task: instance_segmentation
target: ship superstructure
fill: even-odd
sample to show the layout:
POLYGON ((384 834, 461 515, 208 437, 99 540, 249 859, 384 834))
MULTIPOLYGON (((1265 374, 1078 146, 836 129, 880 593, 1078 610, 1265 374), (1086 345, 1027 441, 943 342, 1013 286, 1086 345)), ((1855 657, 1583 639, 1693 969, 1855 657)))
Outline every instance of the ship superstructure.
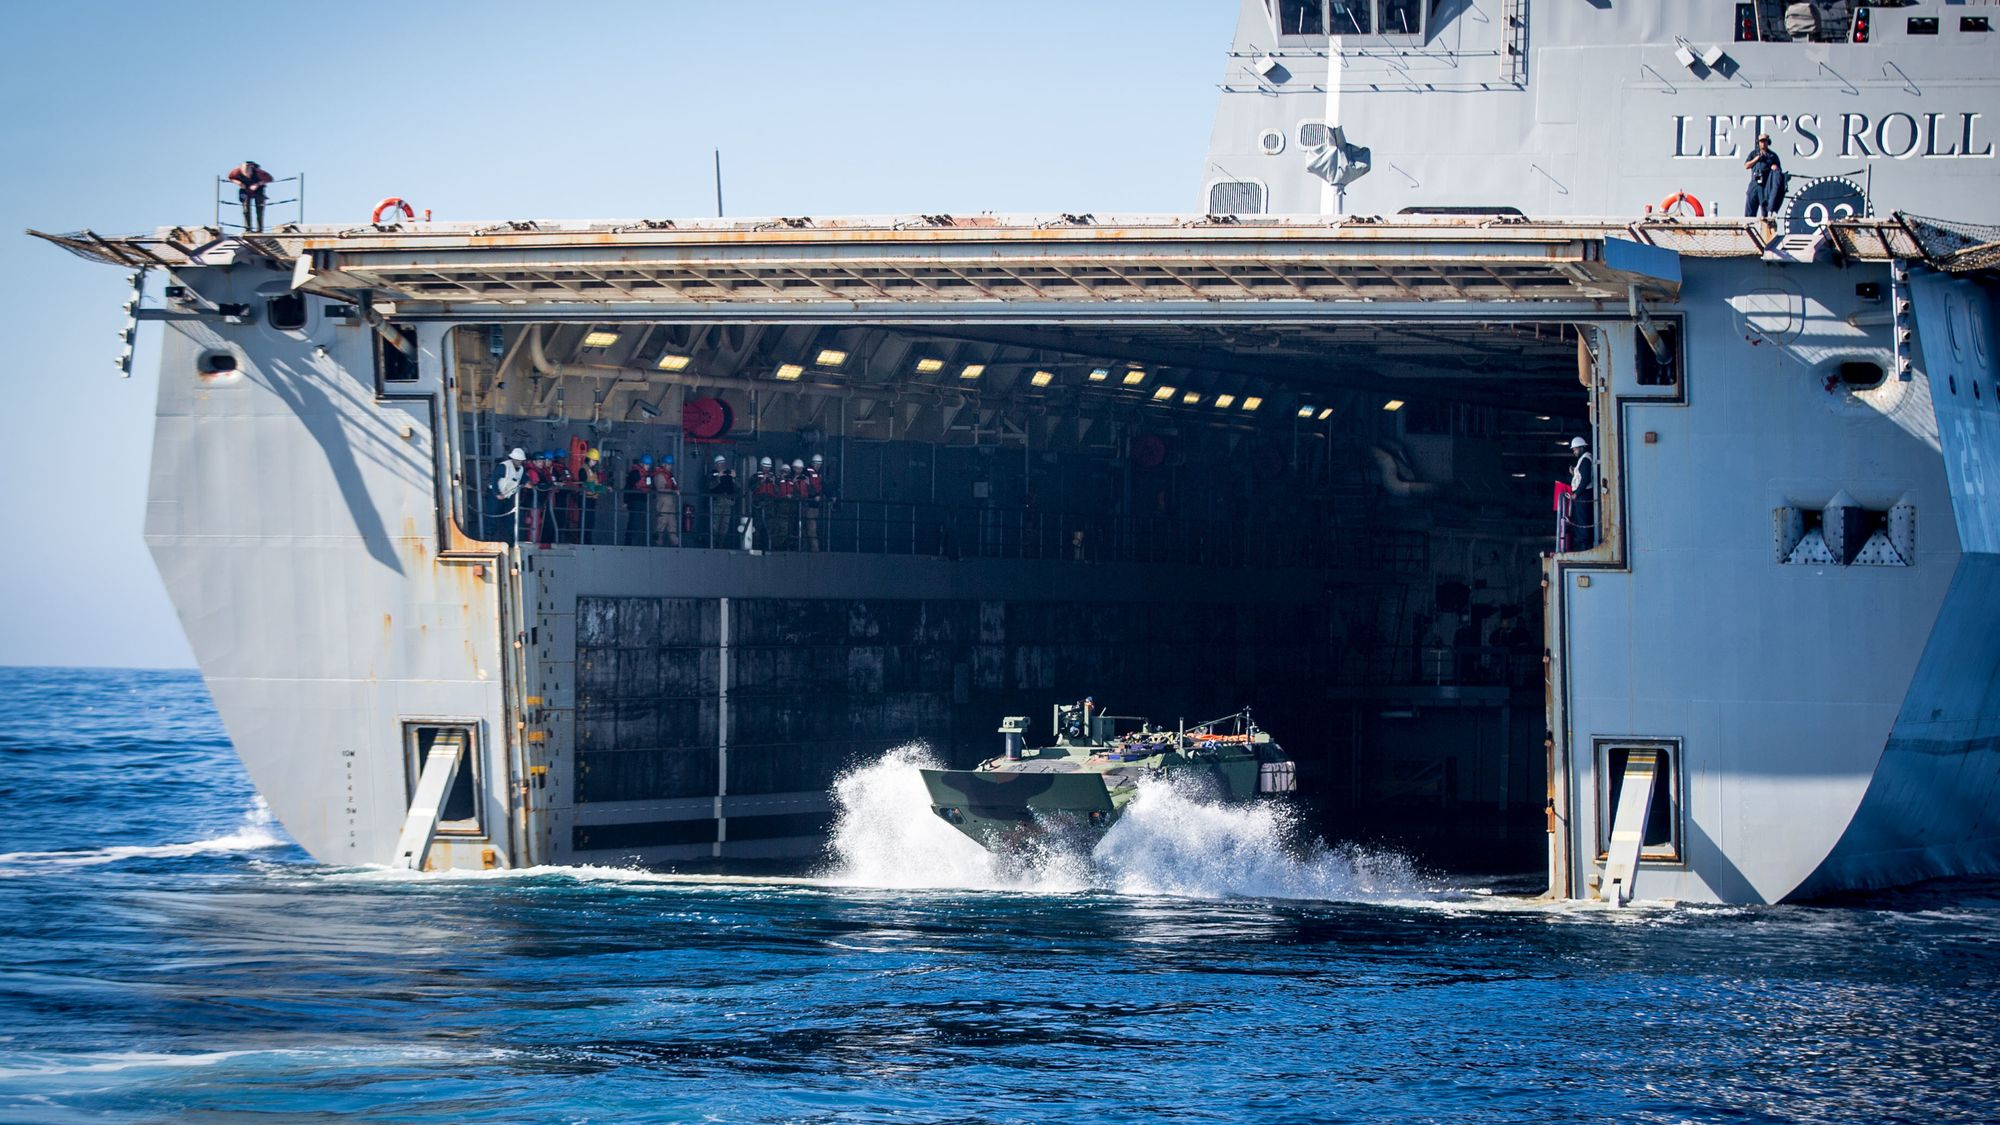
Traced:
POLYGON ((1625 197, 1741 195, 1741 161, 1615 158, 1554 199, 1515 163, 1584 159, 1605 130, 1651 128, 1649 70, 1680 88, 1686 117, 1722 103, 1752 116, 1894 75, 1935 92, 1924 112, 1970 114, 1977 143, 1993 76, 1957 35, 1958 5, 1872 9, 1870 43, 1733 41, 1735 4, 1646 5, 1424 4, 1422 44, 1320 31, 1259 40, 1292 7, 1249 0, 1228 65, 1213 161, 1278 130, 1263 194, 1213 192, 1200 214, 377 223, 53 237, 72 251, 171 277, 153 318, 166 328, 147 536, 233 740, 285 827, 320 860, 482 867, 557 862, 719 862, 814 855, 828 819, 827 782, 850 761, 919 738, 965 766, 983 757, 992 717, 1088 689, 1122 713, 1211 715, 1246 704, 1287 738, 1302 798, 1336 821, 1500 861, 1545 847, 1554 895, 1762 901, 1994 866, 2000 617, 1993 571, 1999 462, 1987 230, 1871 209, 1979 218, 1992 165, 1962 145, 1948 173, 1862 172, 1860 205, 1768 223, 1654 212, 1625 197), (574 457, 599 453, 604 491, 557 480, 518 508, 491 492, 512 448, 574 457), (1589 535, 1560 542, 1550 496, 1580 435, 1594 454, 1596 506, 1589 535), (819 455, 820 500, 745 495, 761 465, 819 455), (670 512, 623 486, 641 458, 673 458, 680 494, 670 512), (1391 88, 1367 68, 1419 60, 1499 77, 1391 88), (1574 87, 1572 67, 1626 92, 1621 124, 1574 87), (1886 30, 1932 7, 1955 29, 1934 44, 1886 30), (1315 70, 1340 136, 1301 133, 1315 70), (1455 153, 1507 150, 1476 175, 1455 153), (718 459, 745 491, 709 491, 718 459))

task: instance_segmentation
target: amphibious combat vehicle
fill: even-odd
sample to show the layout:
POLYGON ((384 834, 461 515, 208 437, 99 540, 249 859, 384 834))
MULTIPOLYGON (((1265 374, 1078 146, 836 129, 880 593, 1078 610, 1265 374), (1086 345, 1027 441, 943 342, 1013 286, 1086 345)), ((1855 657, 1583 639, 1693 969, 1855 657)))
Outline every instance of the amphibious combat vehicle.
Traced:
POLYGON ((1089 699, 1053 707, 1054 746, 1026 748, 1027 717, 1006 717, 999 729, 1005 740, 1005 752, 968 770, 922 769, 934 812, 984 846, 999 849, 1051 831, 1103 832, 1136 797, 1141 780, 1152 778, 1202 778, 1212 783, 1214 796, 1232 804, 1294 792, 1297 768, 1271 736, 1256 726, 1247 709, 1206 723, 1168 730, 1136 717, 1102 714, 1089 699))

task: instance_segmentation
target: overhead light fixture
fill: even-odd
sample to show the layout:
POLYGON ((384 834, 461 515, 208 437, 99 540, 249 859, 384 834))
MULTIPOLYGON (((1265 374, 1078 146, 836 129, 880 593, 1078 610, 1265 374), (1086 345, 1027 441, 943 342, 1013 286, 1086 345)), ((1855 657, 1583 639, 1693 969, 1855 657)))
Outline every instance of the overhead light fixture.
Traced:
POLYGON ((1545 422, 1551 421, 1552 417, 1548 415, 1537 415, 1536 417, 1538 421, 1545 422))
POLYGON ((1091 382, 1103 382, 1108 380, 1110 373, 1108 368, 1099 367, 1092 370, 1088 377, 1091 382))
POLYGON ((774 376, 781 381, 798 381, 803 374, 804 368, 798 364, 789 363, 778 365, 774 376))
POLYGON ((1527 475, 1525 472, 1514 472, 1509 475, 1515 479, 1525 479, 1527 475))
POLYGON ((925 374, 937 373, 943 369, 944 363, 943 359, 925 357, 918 360, 915 369, 918 373, 925 374))
POLYGON ((1314 407, 1308 404, 1300 406, 1297 412, 1297 416, 1302 419, 1310 419, 1313 415, 1315 411, 1314 407))
POLYGON ((1169 399, 1176 393, 1176 388, 1170 385, 1161 384, 1154 392, 1152 396, 1154 401, 1161 401, 1169 399))
POLYGON ((1391 399, 1386 402, 1383 407, 1383 411, 1392 412, 1398 411, 1405 406, 1405 401, 1397 399, 1391 399))
POLYGON ((986 368, 985 364, 967 364, 960 371, 959 378, 966 380, 976 380, 982 376, 986 368))
POLYGON ((1142 369, 1129 369, 1123 374, 1122 383, 1126 386, 1136 386, 1142 384, 1146 378, 1146 372, 1142 369))
POLYGON ((1241 406, 1241 410, 1253 412, 1261 408, 1264 400, 1258 396, 1246 396, 1243 401, 1241 406))
POLYGON ((673 372, 685 370, 691 364, 691 357, 683 354, 669 353, 664 353, 659 358, 656 365, 658 369, 673 372))
POLYGON ((1227 409, 1234 405, 1236 399, 1236 395, 1224 393, 1216 396, 1213 405, 1219 409, 1227 409))
POLYGON ((1320 410, 1316 416, 1316 420, 1321 421, 1327 421, 1334 413, 1333 408, 1327 407, 1320 410))
POLYGON ((1185 405, 1197 405, 1201 400, 1202 396, 1200 392, 1191 390, 1185 393, 1182 397, 1182 403, 1185 405))
POLYGON ((617 343, 620 338, 620 333, 616 331, 592 330, 585 335, 582 346, 586 348, 599 349, 609 348, 617 343))
POLYGON ((823 367, 838 367, 844 364, 848 358, 848 353, 842 350, 830 348, 819 350, 815 360, 815 365, 823 367))
POLYGON ((1047 387, 1053 382, 1055 377, 1052 372, 1045 370, 1036 370, 1031 377, 1031 384, 1036 387, 1047 387))

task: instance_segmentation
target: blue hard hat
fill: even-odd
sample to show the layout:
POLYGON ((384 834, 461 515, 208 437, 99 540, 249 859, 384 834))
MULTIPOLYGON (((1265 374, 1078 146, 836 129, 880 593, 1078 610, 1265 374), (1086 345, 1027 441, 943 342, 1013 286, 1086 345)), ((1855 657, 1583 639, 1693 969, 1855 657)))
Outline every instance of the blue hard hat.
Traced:
POLYGON ((665 465, 670 466, 674 464, 676 459, 671 455, 663 455, 660 462, 665 465))
POLYGON ((639 462, 641 465, 650 466, 655 462, 651 455, 645 455, 639 458, 639 462))

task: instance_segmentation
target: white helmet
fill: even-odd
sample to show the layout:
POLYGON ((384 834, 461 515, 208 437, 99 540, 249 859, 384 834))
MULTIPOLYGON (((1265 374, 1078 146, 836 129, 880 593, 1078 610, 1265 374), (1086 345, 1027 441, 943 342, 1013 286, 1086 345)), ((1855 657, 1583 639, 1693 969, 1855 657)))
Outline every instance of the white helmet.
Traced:
POLYGON ((759 462, 760 468, 767 470, 773 468, 773 462, 772 458, 768 456, 763 456, 759 462))
POLYGON ((810 458, 812 465, 817 466, 823 464, 824 459, 822 455, 818 453, 814 453, 810 458))
POLYGON ((726 456, 718 453, 713 459, 713 463, 717 465, 722 465, 726 464, 726 456))
POLYGON ((515 461, 525 461, 527 456, 525 450, 519 447, 515 447, 510 450, 509 455, 509 459, 515 461))
POLYGON ((1582 436, 1572 438, 1569 444, 1569 448, 1573 451, 1578 451, 1587 448, 1588 443, 1582 436))
POLYGON ((795 457, 791 463, 790 467, 795 470, 802 470, 805 466, 804 461, 795 457))

